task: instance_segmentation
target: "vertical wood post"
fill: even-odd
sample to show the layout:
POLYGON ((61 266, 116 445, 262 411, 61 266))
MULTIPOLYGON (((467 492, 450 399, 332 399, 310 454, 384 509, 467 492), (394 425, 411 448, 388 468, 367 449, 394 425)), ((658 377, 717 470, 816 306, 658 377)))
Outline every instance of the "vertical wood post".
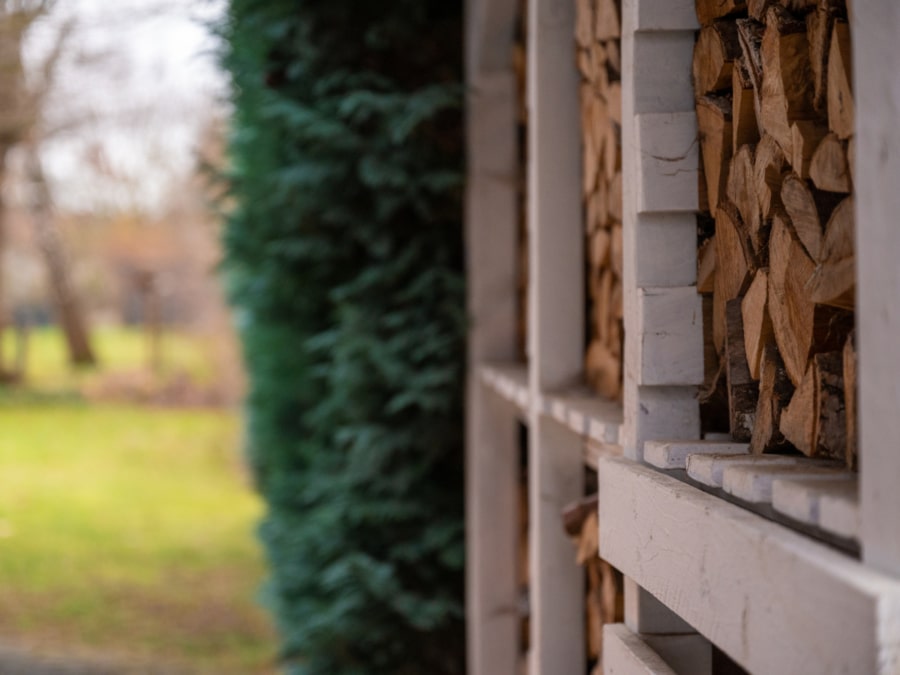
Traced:
POLYGON ((528 196, 529 255, 531 283, 529 290, 529 342, 531 409, 530 486, 531 651, 530 664, 532 674, 577 673, 584 669, 584 583, 582 570, 575 563, 572 547, 561 526, 560 513, 566 504, 583 496, 583 461, 579 439, 542 413, 541 395, 575 384, 582 378, 584 345, 584 263, 581 194, 580 122, 574 40, 575 8, 574 0, 529 0, 528 65, 528 196))
POLYGON ((900 332, 900 266, 897 261, 900 250, 900 124, 900 81, 896 78, 900 63, 897 39, 900 34, 900 6, 892 0, 873 0, 852 3, 854 80, 856 104, 856 216, 858 353, 862 544, 864 561, 880 570, 900 577, 900 491, 896 487, 900 472, 900 352, 898 348, 900 332))
POLYGON ((466 435, 466 507, 468 672, 477 675, 515 672, 519 662, 519 592, 515 570, 518 563, 518 450, 516 421, 511 410, 487 391, 477 376, 479 367, 488 361, 512 361, 516 352, 516 259, 518 210, 517 191, 516 83, 512 65, 513 34, 516 17, 515 0, 470 0, 467 7, 466 47, 467 113, 467 172, 466 223, 468 310, 470 319, 466 435))

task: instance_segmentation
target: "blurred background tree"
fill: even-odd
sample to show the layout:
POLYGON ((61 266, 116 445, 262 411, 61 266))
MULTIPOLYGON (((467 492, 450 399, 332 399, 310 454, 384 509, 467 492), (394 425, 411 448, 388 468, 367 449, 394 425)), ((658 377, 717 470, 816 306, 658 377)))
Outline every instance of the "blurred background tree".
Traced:
POLYGON ((227 280, 238 317, 249 374, 249 448, 256 479, 269 507, 261 529, 271 568, 268 598, 282 633, 284 665, 293 674, 461 673, 464 669, 463 620, 463 513, 462 388, 464 368, 464 304, 461 213, 461 3, 438 0, 399 0, 389 4, 333 0, 321 4, 288 0, 231 0, 223 32, 226 42, 224 61, 232 76, 234 119, 230 143, 230 207, 225 239, 227 280))
MULTIPOLYGON (((52 200, 37 149, 40 135, 41 110, 56 74, 56 67, 68 40, 71 24, 67 23, 58 32, 54 45, 38 68, 32 70, 29 79, 23 59, 23 49, 27 33, 34 23, 53 7, 51 0, 4 0, 0 6, 0 89, 4 93, 0 109, 0 192, 8 177, 7 159, 14 148, 23 147, 27 155, 30 188, 29 205, 36 234, 46 265, 61 326, 67 342, 71 363, 83 365, 95 364, 96 358, 90 344, 84 315, 72 284, 67 257, 52 214, 52 200)), ((0 197, 0 255, 5 241, 6 204, 0 197)), ((21 373, 10 373, 3 361, 3 352, 0 348, 0 378, 21 377, 21 373)), ((6 321, 3 299, 3 285, 0 281, 0 338, 6 321)))

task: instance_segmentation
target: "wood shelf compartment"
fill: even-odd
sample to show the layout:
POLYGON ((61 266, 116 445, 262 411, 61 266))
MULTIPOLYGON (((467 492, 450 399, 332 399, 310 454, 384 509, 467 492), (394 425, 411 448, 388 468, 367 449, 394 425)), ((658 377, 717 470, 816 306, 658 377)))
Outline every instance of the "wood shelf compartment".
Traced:
POLYGON ((495 364, 482 366, 480 370, 480 378, 483 384, 500 397, 515 407, 519 419, 525 422, 530 406, 530 394, 528 386, 528 370, 526 364, 495 364))
POLYGON ((609 446, 618 446, 623 417, 622 407, 619 403, 606 400, 585 390, 578 389, 572 392, 542 396, 540 400, 540 412, 551 417, 568 428, 574 433, 596 443, 609 446))
POLYGON ((647 466, 622 458, 601 458, 598 468, 601 522, 605 523, 599 554, 670 608, 750 672, 879 672, 879 664, 896 663, 900 655, 894 627, 900 619, 900 582, 824 545, 647 466))

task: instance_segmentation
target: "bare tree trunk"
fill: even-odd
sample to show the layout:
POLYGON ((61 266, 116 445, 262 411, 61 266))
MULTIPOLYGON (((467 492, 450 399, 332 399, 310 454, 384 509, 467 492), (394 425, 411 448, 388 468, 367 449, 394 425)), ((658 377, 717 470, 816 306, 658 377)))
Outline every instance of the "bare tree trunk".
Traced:
POLYGON ((44 257, 61 326, 66 338, 71 363, 79 365, 96 365, 96 358, 91 345, 84 315, 73 285, 64 245, 53 216, 51 195, 37 150, 33 144, 29 144, 27 150, 27 161, 32 193, 29 205, 37 237, 38 244, 44 257))
POLYGON ((7 324, 7 316, 5 292, 5 261, 4 257, 6 249, 6 205, 3 193, 3 189, 5 174, 5 165, 6 149, 0 149, 0 382, 7 380, 7 371, 4 344, 4 337, 7 324))

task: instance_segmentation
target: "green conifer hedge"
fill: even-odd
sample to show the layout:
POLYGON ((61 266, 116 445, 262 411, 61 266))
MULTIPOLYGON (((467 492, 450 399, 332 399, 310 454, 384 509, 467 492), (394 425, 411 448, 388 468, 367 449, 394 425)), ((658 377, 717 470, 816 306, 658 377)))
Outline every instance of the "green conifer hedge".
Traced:
POLYGON ((253 469, 269 507, 260 531, 272 567, 268 597, 283 638, 283 658, 290 674, 461 673, 463 669, 462 387, 464 368, 464 295, 462 265, 461 3, 438 0, 398 0, 372 3, 349 0, 229 0, 223 60, 233 79, 234 126, 230 143, 231 208, 225 232, 225 272, 243 340, 251 387, 248 402, 248 436, 253 469))

